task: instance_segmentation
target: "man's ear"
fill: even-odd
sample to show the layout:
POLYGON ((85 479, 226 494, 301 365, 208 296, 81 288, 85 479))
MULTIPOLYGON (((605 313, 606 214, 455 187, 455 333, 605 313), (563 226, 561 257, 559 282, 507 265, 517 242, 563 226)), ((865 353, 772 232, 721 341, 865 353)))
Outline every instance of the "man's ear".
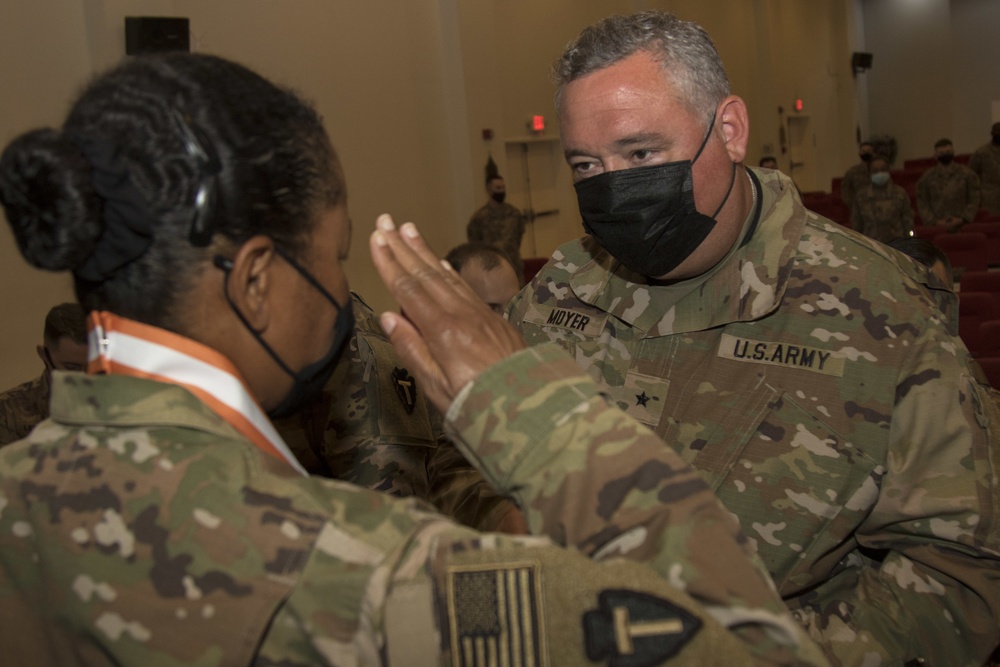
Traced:
POLYGON ((244 317, 251 328, 259 333, 263 332, 268 327, 272 314, 269 307, 276 281, 277 257, 273 240, 266 236, 253 236, 240 246, 234 258, 228 261, 228 295, 237 311, 244 317))
POLYGON ((733 162, 742 163, 746 156, 746 151, 749 138, 749 123, 747 109, 745 103, 740 97, 731 95, 724 100, 719 108, 718 116, 720 120, 719 126, 722 132, 727 152, 733 162))

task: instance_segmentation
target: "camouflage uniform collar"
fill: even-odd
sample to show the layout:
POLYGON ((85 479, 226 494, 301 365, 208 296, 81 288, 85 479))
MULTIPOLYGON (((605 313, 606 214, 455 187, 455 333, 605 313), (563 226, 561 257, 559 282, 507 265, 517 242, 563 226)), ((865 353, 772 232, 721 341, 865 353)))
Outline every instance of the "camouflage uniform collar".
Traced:
POLYGON ((169 331, 114 315, 104 311, 89 314, 88 353, 88 374, 104 373, 152 379, 185 388, 260 450, 286 463, 302 475, 308 475, 252 395, 237 368, 222 354, 202 344, 169 331))
POLYGON ((241 434, 189 391, 180 386, 143 378, 115 374, 86 376, 76 373, 59 375, 53 378, 51 406, 51 419, 62 424, 76 426, 161 427, 184 427, 206 432, 228 439, 244 439, 241 434))
POLYGON ((570 270, 569 287, 579 300, 607 312, 651 337, 702 330, 739 321, 748 321, 762 317, 776 309, 785 288, 790 271, 788 265, 796 249, 805 221, 804 208, 790 180, 776 171, 764 172, 748 168, 755 186, 760 186, 759 219, 751 211, 733 251, 708 273, 688 281, 668 286, 650 285, 640 276, 627 270, 589 236, 565 245, 557 253, 557 259, 570 270))

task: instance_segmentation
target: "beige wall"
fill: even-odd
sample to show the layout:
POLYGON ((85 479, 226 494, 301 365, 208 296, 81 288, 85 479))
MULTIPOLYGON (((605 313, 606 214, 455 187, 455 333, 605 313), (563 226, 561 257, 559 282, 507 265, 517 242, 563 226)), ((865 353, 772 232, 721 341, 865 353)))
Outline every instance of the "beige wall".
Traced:
MULTIPOLYGON (((522 143, 527 117, 538 112, 549 118, 548 139, 558 138, 548 67, 564 46, 584 26, 607 14, 660 7, 704 23, 716 41, 732 77, 734 92, 747 98, 752 122, 750 161, 778 147, 778 104, 788 111, 796 95, 805 98, 817 154, 812 168, 818 189, 853 162, 853 129, 858 123, 856 85, 848 72, 848 55, 858 29, 852 13, 859 0, 299 0, 280 2, 269 0, 5 0, 0 6, 0 84, 5 93, 0 115, 0 141, 34 126, 58 124, 75 92, 90 75, 115 63, 124 53, 124 15, 188 16, 191 20, 193 50, 218 54, 241 61, 312 99, 322 114, 346 169, 355 240, 348 266, 351 283, 378 310, 394 305, 377 279, 367 254, 367 238, 375 216, 384 211, 419 222, 431 245, 442 253, 463 240, 468 215, 484 201, 483 167, 490 152, 510 181, 512 203, 527 206, 524 161, 531 176, 534 208, 559 208, 559 216, 539 219, 524 244, 528 254, 548 255, 557 245, 581 233, 574 195, 557 140, 532 144, 526 162, 522 143), (480 135, 483 128, 493 128, 496 137, 487 143, 480 135)), ((0 388, 31 377, 40 369, 32 354, 47 307, 71 296, 68 278, 30 270, 18 256, 6 224, 0 232, 0 302, 5 313, 0 330, 0 388)))
POLYGON ((867 0, 863 3, 867 43, 874 56, 873 68, 868 77, 872 131, 894 135, 899 145, 899 160, 933 155, 933 143, 942 136, 951 138, 958 153, 966 153, 989 141, 990 123, 1000 120, 991 116, 992 103, 1000 100, 1000 40, 996 35, 1000 22, 1000 2, 989 0, 867 0))

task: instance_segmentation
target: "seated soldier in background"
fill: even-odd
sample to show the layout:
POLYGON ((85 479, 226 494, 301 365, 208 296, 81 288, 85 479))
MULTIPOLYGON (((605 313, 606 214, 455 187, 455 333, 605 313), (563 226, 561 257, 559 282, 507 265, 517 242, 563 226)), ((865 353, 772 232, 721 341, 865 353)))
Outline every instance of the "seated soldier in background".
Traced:
POLYGON ((498 314, 502 314, 505 307, 519 290, 519 279, 509 258, 501 251, 482 243, 466 243, 456 247, 449 252, 445 259, 482 300, 498 314))
POLYGON ((870 182, 870 174, 869 165, 874 153, 874 145, 866 141, 859 145, 859 155, 861 162, 848 169, 841 182, 841 198, 849 208, 853 207, 854 202, 857 192, 861 189, 868 186, 870 182))
POLYGON ((40 422, 48 417, 51 377, 52 371, 83 371, 87 362, 87 338, 85 314, 81 306, 75 303, 65 303, 53 307, 46 316, 42 344, 35 348, 44 365, 44 370, 39 377, 19 385, 0 394, 0 446, 22 439, 40 422))
POLYGON ((893 183, 890 176, 888 159, 882 155, 877 155, 870 160, 870 183, 857 191, 851 213, 852 228, 882 243, 888 243, 895 239, 909 237, 913 230, 913 213, 909 197, 903 188, 893 183))
POLYGON ((981 189, 979 179, 971 169, 962 164, 954 162, 954 147, 949 139, 943 138, 936 142, 934 148, 938 164, 927 170, 919 179, 917 185, 917 206, 921 221, 926 225, 946 227, 950 231, 957 231, 965 224, 973 220, 979 208, 981 196, 981 189))
POLYGON ((493 530, 516 533, 526 532, 523 516, 512 501, 496 493, 475 467, 471 466, 443 433, 442 417, 428 402, 416 380, 397 357, 374 312, 357 293, 350 292, 356 327, 348 347, 319 397, 294 416, 274 421, 278 431, 301 463, 310 473, 346 481, 363 487, 401 497, 415 496, 431 502, 443 513, 479 530, 493 530))

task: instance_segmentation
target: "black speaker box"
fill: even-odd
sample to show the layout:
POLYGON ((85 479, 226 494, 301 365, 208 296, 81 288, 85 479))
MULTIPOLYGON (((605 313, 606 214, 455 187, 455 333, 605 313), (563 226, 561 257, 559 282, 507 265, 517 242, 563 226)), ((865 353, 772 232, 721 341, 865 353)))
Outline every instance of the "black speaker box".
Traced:
POLYGON ((873 60, 873 54, 864 52, 854 52, 852 55, 852 66, 855 71, 871 69, 873 60))
POLYGON ((125 17, 126 49, 126 54, 134 55, 175 51, 186 52, 190 51, 189 24, 189 19, 185 18, 161 17, 125 17))

